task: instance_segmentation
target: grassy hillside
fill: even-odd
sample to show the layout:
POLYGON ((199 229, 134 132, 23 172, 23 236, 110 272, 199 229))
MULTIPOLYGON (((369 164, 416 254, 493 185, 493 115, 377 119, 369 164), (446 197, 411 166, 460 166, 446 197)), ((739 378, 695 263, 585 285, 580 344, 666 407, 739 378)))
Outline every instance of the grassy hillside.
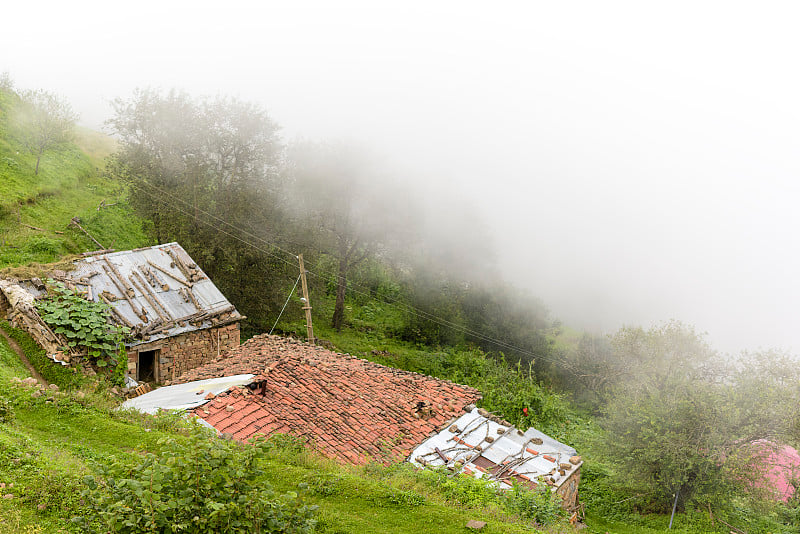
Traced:
MULTIPOLYGON (((55 373, 47 367, 61 368, 36 354, 37 349, 25 333, 0 323, 23 347, 40 372, 61 385, 60 391, 35 398, 35 390, 19 386, 13 379, 29 375, 4 340, 0 337, 0 407, 10 407, 12 415, 0 423, 0 482, 12 485, 1 490, 12 497, 0 500, 0 521, 10 533, 81 532, 69 519, 88 512, 81 503, 82 477, 93 473, 93 463, 120 460, 133 465, 143 453, 162 451, 161 440, 168 438, 184 439, 188 426, 175 416, 156 417, 111 411, 116 401, 108 394, 107 383, 55 373)), ((345 467, 316 455, 292 440, 277 439, 269 455, 263 458, 264 480, 280 492, 298 492, 304 503, 318 506, 316 533, 396 532, 414 534, 424 532, 463 533, 470 518, 489 522, 484 532, 569 532, 572 528, 564 524, 538 529, 519 515, 525 506, 498 497, 488 486, 429 472, 417 472, 407 465, 389 466, 345 467)), ((587 532, 652 533, 664 531, 669 517, 663 516, 640 517, 634 524, 621 508, 624 523, 589 513, 587 532)), ((384 359, 388 363, 423 366, 431 364, 424 352, 395 345, 391 354, 372 355, 373 359, 384 359)), ((587 463, 584 470, 584 486, 591 492, 608 492, 614 475, 587 463), (600 480, 599 490, 589 489, 600 480)), ((561 431, 583 448, 597 430, 589 421, 577 420, 561 431)), ((672 531, 682 534, 717 531, 697 527, 703 517, 679 515, 672 531)), ((615 517, 613 508, 607 516, 615 517)))
POLYGON ((113 141, 101 134, 84 129, 78 129, 75 142, 44 153, 38 175, 34 174, 36 157, 27 151, 15 134, 9 117, 20 103, 16 94, 0 91, 0 267, 21 265, 33 262, 52 262, 64 255, 97 249, 96 245, 82 232, 69 223, 74 216, 80 217, 82 226, 105 247, 120 249, 133 248, 148 244, 140 222, 134 217, 124 203, 124 187, 102 176, 103 161, 113 148, 113 141), (97 209, 103 203, 114 206, 97 209))
MULTIPOLYGON (((0 493, 11 497, 0 499, 0 523, 8 533, 80 532, 69 518, 87 512, 81 502, 82 477, 93 472, 92 463, 119 460, 133 464, 143 452, 159 452, 163 446, 161 440, 168 437, 180 439, 187 433, 187 425, 174 416, 155 417, 109 411, 114 403, 107 393, 105 383, 86 380, 81 388, 67 393, 49 391, 37 398, 34 389, 24 387, 12 381, 12 377, 24 377, 28 374, 4 339, 0 337, 0 404, 4 418, 0 424, 0 480, 5 486, 0 493)), ((462 487, 449 479, 433 474, 424 476, 405 466, 387 468, 375 465, 362 468, 349 468, 321 458, 291 440, 277 439, 270 455, 263 458, 264 480, 280 492, 297 491, 304 502, 319 506, 317 532, 330 533, 393 532, 415 534, 422 532, 463 533, 465 523, 471 519, 486 520, 490 526, 483 532, 537 532, 528 520, 523 520, 485 488, 467 484, 462 487)), ((17 331, 15 337, 25 336, 17 331)))
MULTIPOLYGON (((0 517, 3 532, 21 533, 81 531, 69 518, 87 511, 79 496, 84 475, 92 473, 94 461, 134 463, 147 452, 160 452, 163 438, 184 439, 188 428, 175 416, 154 418, 111 411, 117 400, 108 394, 106 382, 86 379, 50 362, 28 337, 0 323, 0 327, 12 332, 40 373, 62 389, 40 395, 15 383, 29 372, 0 337, 0 485, 0 517)), ((335 294, 318 280, 312 295, 315 333, 339 350, 384 364, 476 386, 484 393, 483 405, 523 428, 532 425, 577 448, 586 461, 582 470, 581 500, 585 505, 587 533, 661 533, 669 522, 669 515, 644 513, 602 446, 603 431, 594 417, 575 408, 567 398, 529 372, 529 368, 491 357, 466 342, 435 348, 398 335, 404 324, 404 312, 384 302, 351 292, 347 302, 345 327, 339 332, 330 327, 335 294)), ((0 268, 48 262, 98 247, 69 221, 74 217, 104 246, 121 250, 150 244, 141 222, 125 204, 125 187, 103 175, 104 160, 116 147, 112 138, 80 128, 73 143, 44 153, 38 177, 34 172, 35 159, 16 138, 8 118, 18 103, 16 94, 0 91, 0 268)), ((484 485, 461 482, 442 474, 418 473, 406 466, 349 468, 327 461, 289 440, 278 440, 263 461, 264 480, 281 492, 299 492, 301 500, 319 507, 317 533, 384 532, 465 532, 464 524, 470 519, 488 520, 487 532, 537 532, 530 519, 535 515, 528 500, 500 497, 484 485)), ((729 532, 728 528, 699 507, 676 516, 674 533, 729 532)), ((786 518, 764 522, 751 509, 735 504, 737 523, 751 532, 785 532, 786 518)), ((305 321, 297 299, 288 308, 277 331, 305 337, 305 321)), ((566 349, 580 341, 582 334, 565 327, 548 334, 555 349, 566 349)), ((559 522, 545 532, 568 532, 571 528, 559 522)), ((291 289, 291 278, 283 294, 291 289)))

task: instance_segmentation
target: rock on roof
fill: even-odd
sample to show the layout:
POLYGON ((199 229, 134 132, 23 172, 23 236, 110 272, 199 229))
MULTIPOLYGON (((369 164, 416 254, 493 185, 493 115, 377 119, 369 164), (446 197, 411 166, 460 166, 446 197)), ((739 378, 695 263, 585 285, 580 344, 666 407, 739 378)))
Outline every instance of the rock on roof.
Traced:
POLYGON ((222 433, 229 433, 242 442, 260 434, 285 433, 301 436, 315 442, 323 454, 359 464, 372 460, 394 461, 406 458, 414 447, 440 428, 463 413, 464 407, 478 400, 481 392, 473 388, 411 372, 395 369, 305 343, 276 336, 259 335, 213 362, 187 372, 178 379, 178 383, 245 373, 257 375, 249 386, 234 387, 215 397, 206 404, 194 409, 193 413, 222 433))

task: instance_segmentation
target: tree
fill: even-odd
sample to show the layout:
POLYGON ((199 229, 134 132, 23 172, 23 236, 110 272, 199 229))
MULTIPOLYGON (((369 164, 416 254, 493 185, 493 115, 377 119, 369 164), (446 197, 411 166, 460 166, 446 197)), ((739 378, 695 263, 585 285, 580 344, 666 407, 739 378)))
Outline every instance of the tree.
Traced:
POLYGON ((675 493, 680 507, 691 502, 700 503, 723 502, 737 489, 744 490, 759 473, 752 464, 738 463, 758 441, 777 439, 785 433, 786 425, 775 412, 775 406, 758 399, 777 383, 766 373, 750 366, 743 372, 721 357, 692 328, 677 322, 670 322, 646 331, 640 328, 622 328, 611 340, 615 355, 628 369, 624 379, 619 378, 604 409, 603 425, 607 433, 605 448, 619 466, 623 480, 637 487, 654 511, 669 512, 675 493))
POLYGON ((130 99, 116 99, 113 103, 115 115, 106 123, 118 137, 121 145, 108 166, 112 175, 129 182, 131 203, 136 212, 150 222, 153 237, 159 242, 178 240, 234 304, 255 324, 266 325, 269 309, 277 307, 283 288, 278 284, 264 286, 266 277, 280 278, 282 264, 263 242, 277 238, 283 216, 277 183, 282 148, 278 134, 279 128, 259 106, 232 98, 194 99, 185 93, 173 90, 167 93, 147 89, 136 90, 130 99))
POLYGON ((598 410, 605 402, 610 392, 630 371, 627 364, 614 354, 610 340, 607 336, 596 335, 589 333, 582 333, 579 338, 573 338, 572 342, 560 344, 552 353, 553 362, 550 368, 550 372, 561 388, 570 392, 575 400, 593 410, 598 410))
POLYGON ((8 71, 3 71, 0 75, 0 91, 10 92, 14 90, 14 83, 13 79, 8 71))
POLYGON ((296 209, 296 223, 306 227, 317 238, 307 239, 308 243, 336 259, 336 296, 331 326, 338 331, 343 327, 348 276, 356 266, 385 249, 392 228, 401 229, 408 225, 404 214, 402 196, 387 183, 381 182, 379 172, 361 155, 351 148, 341 145, 299 142, 290 147, 286 177, 296 209))
POLYGON ((22 104, 19 108, 15 118, 18 133, 23 143, 31 153, 36 155, 35 175, 38 175, 41 158, 44 152, 73 139, 75 122, 77 118, 69 103, 52 93, 41 90, 22 92, 22 104))

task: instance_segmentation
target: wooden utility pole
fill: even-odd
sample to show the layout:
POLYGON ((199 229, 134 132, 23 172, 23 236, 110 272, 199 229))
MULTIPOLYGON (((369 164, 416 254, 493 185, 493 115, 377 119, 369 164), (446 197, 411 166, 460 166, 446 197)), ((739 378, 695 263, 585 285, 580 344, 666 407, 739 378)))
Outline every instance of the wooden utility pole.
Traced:
POLYGON ((307 334, 309 343, 314 343, 315 339, 313 331, 311 310, 312 310, 309 297, 306 275, 306 271, 304 267, 303 256, 301 253, 298 257, 300 269, 300 274, 302 285, 303 300, 304 304, 302 309, 305 310, 307 325, 307 334))

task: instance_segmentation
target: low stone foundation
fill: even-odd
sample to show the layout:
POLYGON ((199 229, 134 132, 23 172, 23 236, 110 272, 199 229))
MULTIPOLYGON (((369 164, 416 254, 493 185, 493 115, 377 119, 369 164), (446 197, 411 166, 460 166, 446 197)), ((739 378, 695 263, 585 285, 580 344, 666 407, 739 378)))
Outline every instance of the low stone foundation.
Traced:
POLYGON ((128 370, 130 375, 138 380, 150 379, 155 382, 163 384, 170 381, 191 369, 210 362, 223 353, 240 345, 240 331, 238 323, 212 327, 158 340, 153 342, 136 345, 128 350, 128 370))

